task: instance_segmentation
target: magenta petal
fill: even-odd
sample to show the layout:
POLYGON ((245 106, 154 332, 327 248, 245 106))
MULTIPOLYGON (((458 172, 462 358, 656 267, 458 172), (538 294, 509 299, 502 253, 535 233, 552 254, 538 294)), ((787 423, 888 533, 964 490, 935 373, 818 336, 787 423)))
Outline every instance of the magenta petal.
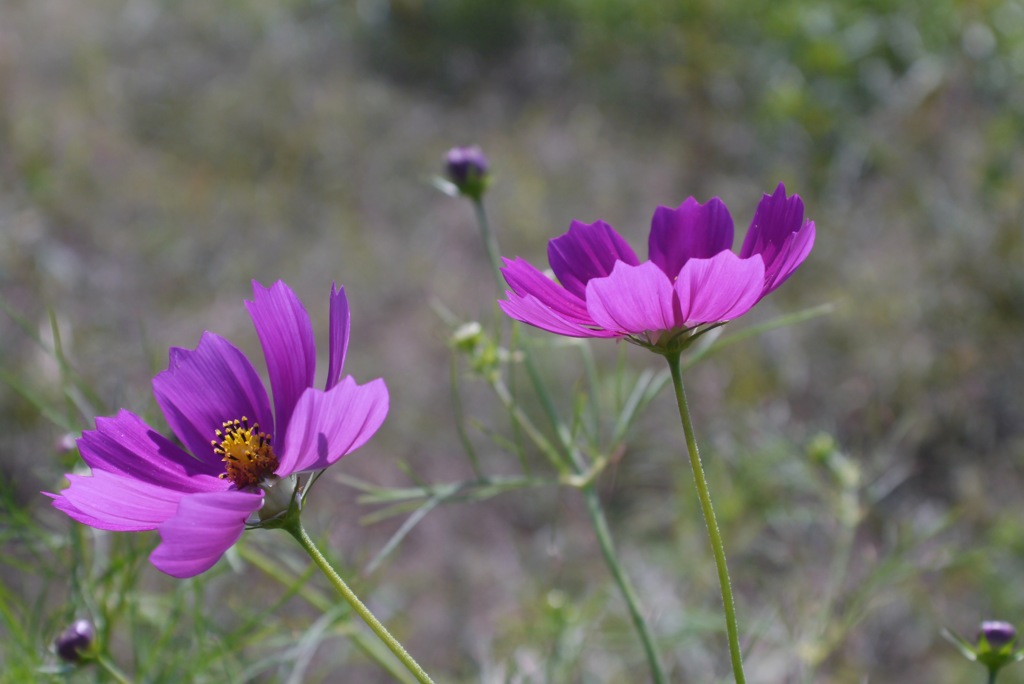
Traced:
POLYGON ((632 248, 609 224, 599 221, 589 224, 573 221, 568 232, 550 241, 548 249, 549 263, 559 282, 571 294, 582 299, 585 295, 586 286, 590 279, 609 275, 618 260, 634 266, 639 262, 632 248))
POLYGON ((226 340, 206 331, 194 351, 177 348, 171 348, 169 367, 154 378, 152 383, 155 397, 173 431, 196 457, 211 464, 220 462, 211 445, 216 430, 222 427, 223 422, 247 417, 251 423, 258 422, 262 431, 273 434, 274 422, 265 388, 255 370, 244 354, 226 340))
POLYGON ((193 577, 211 568, 220 558, 242 535, 246 519, 263 505, 263 492, 247 492, 231 490, 222 492, 192 494, 182 498, 175 515, 158 527, 162 541, 149 557, 154 566, 169 575, 180 578, 193 577))
POLYGON ((522 297, 511 291, 506 291, 507 299, 498 302, 499 307, 509 316, 514 319, 552 333, 579 338, 594 338, 617 337, 618 333, 600 329, 592 320, 586 324, 568 320, 533 296, 522 297))
POLYGON ((733 220, 725 204, 716 196, 703 205, 691 196, 676 209, 661 206, 654 212, 649 239, 649 258, 672 280, 690 258, 709 258, 722 251, 731 249, 734 236, 733 220))
POLYGON ((522 258, 513 260, 503 259, 504 265, 502 273, 512 290, 521 298, 533 297, 546 307, 554 311, 558 316, 571 322, 583 325, 593 324, 583 300, 567 291, 522 258))
POLYGON ((70 486, 55 497, 54 506, 80 522, 97 528, 116 531, 137 531, 154 529, 174 514, 181 499, 188 494, 100 470, 94 470, 91 476, 67 475, 70 486))
POLYGON ((331 389, 339 380, 344 364, 347 351, 350 329, 350 311, 344 288, 338 288, 332 283, 330 302, 329 362, 326 384, 325 389, 331 389))
POLYGON ((586 290, 588 310, 595 321, 603 327, 624 334, 638 334, 646 331, 669 330, 677 325, 673 302, 673 290, 671 282, 656 264, 648 261, 635 267, 619 262, 609 277, 591 280, 586 290))
POLYGON ((280 455, 277 475, 282 477, 298 472, 324 468, 365 443, 383 423, 389 409, 389 395, 383 380, 377 379, 359 387, 349 375, 328 392, 312 388, 305 392, 298 402, 283 450, 280 455))
POLYGON ((114 417, 96 419, 96 429, 85 431, 77 442, 83 460, 92 468, 126 476, 131 479, 182 492, 215 491, 226 489, 229 484, 217 477, 223 470, 219 463, 201 462, 155 431, 137 416, 126 410, 122 410, 114 417))
POLYGON ((245 302, 263 349, 273 394, 276 423, 276 431, 273 435, 278 444, 283 442, 287 425, 296 402, 305 389, 313 385, 316 360, 316 353, 311 322, 307 312, 294 292, 280 280, 269 289, 253 281, 254 300, 245 302))
POLYGON ((764 265, 760 258, 756 256, 744 260, 729 250, 708 259, 690 259, 680 272, 675 287, 684 321, 686 326, 731 320, 747 312, 760 298, 764 280, 764 265))

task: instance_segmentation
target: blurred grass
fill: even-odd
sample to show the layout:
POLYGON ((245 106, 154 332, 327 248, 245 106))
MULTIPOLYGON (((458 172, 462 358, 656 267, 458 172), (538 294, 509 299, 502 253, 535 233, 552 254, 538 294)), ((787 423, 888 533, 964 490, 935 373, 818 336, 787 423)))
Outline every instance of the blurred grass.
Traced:
MULTIPOLYGON (((81 611, 102 619, 111 655, 140 681, 287 681, 314 644, 324 643, 304 668, 305 680, 389 681, 379 668, 351 651, 345 617, 316 623, 319 612, 295 595, 278 607, 284 589, 238 560, 193 583, 170 582, 143 562, 155 538, 92 534, 53 514, 38 490, 55 490, 74 455, 58 451, 61 438, 122 405, 155 417, 148 381, 171 345, 193 346, 203 328, 214 329, 259 356, 242 304, 252 280, 286 279, 306 301, 318 333, 325 332, 329 280, 346 284, 353 309, 351 374, 388 379, 394 403, 383 433, 339 467, 347 476, 386 486, 416 484, 398 466, 431 484, 470 478, 448 404, 447 331, 430 306, 437 299, 464 318, 491 316, 490 275, 467 205, 438 196, 426 182, 449 144, 480 142, 498 176, 488 204, 506 252, 541 261, 546 241, 573 220, 607 219, 640 249, 653 207, 718 194, 743 229, 760 194, 782 180, 802 195, 819 228, 818 246, 802 271, 730 332, 827 301, 838 313, 735 345, 691 371, 688 383, 735 575, 753 681, 968 681, 974 676, 938 636, 944 625, 969 635, 982 617, 1021 621, 1022 523, 1022 293, 1024 7, 1018 2, 707 2, 388 0, 201 3, 151 0, 6 0, 0 34, 0 293, 11 312, 0 326, 3 569, 0 574, 1 651, 8 682, 30 681, 52 638, 81 611), (815 448, 823 431, 860 477, 845 484, 815 448), (97 567, 95 548, 119 564, 97 567)), ((366 581, 370 599, 427 665, 457 681, 623 681, 640 663, 626 615, 608 582, 579 501, 572 493, 530 489, 431 512, 366 581)), ((601 485, 614 531, 675 673, 702 682, 725 670, 707 550, 669 401, 653 401, 601 485)), ((400 518, 361 527, 357 492, 327 476, 308 516, 353 575, 365 568, 402 524, 400 518)), ((486 390, 468 380, 465 404, 478 422, 469 427, 487 472, 514 472, 515 463, 484 437, 514 438, 486 390)), ((569 415, 583 368, 563 348, 546 367, 569 415)), ((278 558, 287 540, 265 532, 248 535, 244 546, 278 558)), ((630 348, 624 362, 637 373, 655 361, 630 348)), ((612 343, 594 348, 602 365, 618 362, 612 343)), ((305 566, 284 552, 296 577, 305 566)))

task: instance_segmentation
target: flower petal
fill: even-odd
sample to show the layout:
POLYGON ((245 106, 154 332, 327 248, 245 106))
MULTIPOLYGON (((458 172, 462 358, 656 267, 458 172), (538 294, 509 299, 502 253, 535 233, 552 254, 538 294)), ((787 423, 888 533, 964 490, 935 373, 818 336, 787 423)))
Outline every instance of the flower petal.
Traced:
POLYGON ((350 311, 345 293, 344 287, 338 288, 332 283, 330 302, 329 362, 326 384, 325 389, 331 389, 339 380, 344 364, 347 351, 350 329, 350 311))
POLYGON ((241 536, 246 521, 251 514, 263 505, 263 492, 230 491, 193 494, 182 498, 174 515, 158 527, 163 542, 150 554, 150 561, 159 569, 169 575, 180 578, 193 577, 211 568, 220 558, 241 536))
POLYGON ((698 324, 725 321, 739 317, 753 307, 760 298, 764 280, 764 264, 758 256, 743 260, 731 251, 724 251, 709 259, 691 259, 680 271, 675 287, 685 325, 689 326, 698 324))
POLYGON ((711 199, 704 205, 691 196, 676 209, 660 206, 656 209, 652 222, 649 238, 649 256, 651 261, 658 265, 670 279, 674 279, 686 262, 692 258, 709 258, 732 247, 734 232, 733 220, 725 204, 717 197, 711 199))
POLYGON ((274 422, 265 388, 255 370, 244 354, 225 339, 206 331, 194 351, 171 347, 169 367, 155 377, 152 383, 155 397, 173 431, 193 455, 207 463, 220 463, 220 458, 215 454, 211 445, 215 430, 222 427, 223 422, 244 417, 259 423, 261 430, 273 435, 274 422))
POLYGON ((273 394, 276 423, 275 441, 283 443, 288 422, 296 402, 305 390, 313 385, 316 360, 316 352, 311 322, 306 310, 297 296, 285 283, 279 281, 270 288, 265 288, 257 282, 253 281, 254 300, 245 302, 263 349, 273 394))
POLYGON ((596 323, 592 322, 586 325, 569 320, 533 296, 522 297, 511 291, 506 291, 507 299, 498 302, 499 307, 510 317, 546 331, 570 337, 585 338, 597 338, 616 337, 620 334, 598 328, 596 323))
POLYGON ((816 234, 814 221, 808 221, 798 232, 790 234, 765 272, 765 282, 762 297, 776 289, 792 275, 809 254, 813 247, 816 234))
POLYGON ((767 270, 771 270, 771 266, 784 243, 791 234, 799 231, 804 224, 804 204, 798 194, 787 198, 784 184, 780 183, 772 195, 764 194, 756 210, 739 255, 744 258, 757 254, 761 255, 767 270))
POLYGON ((501 272, 514 293, 520 298, 533 297, 546 307, 552 310, 560 317, 581 325, 594 324, 587 311, 584 300, 569 292, 522 258, 516 258, 515 260, 503 259, 504 265, 501 272))
POLYGON ((102 470, 161 487, 182 492, 215 491, 226 489, 231 484, 217 477, 224 469, 217 464, 197 460, 151 428, 136 415, 126 410, 122 410, 114 417, 96 418, 96 429, 85 431, 76 443, 83 459, 93 470, 102 470))
POLYGON ((568 232, 549 242, 548 251, 549 262, 559 282, 571 294, 582 299, 585 295, 586 286, 590 279, 609 275, 617 262, 621 261, 634 266, 640 262, 631 247, 610 225, 601 220, 590 224, 573 221, 568 232))
POLYGON ((47 494, 55 498, 53 505, 81 523, 101 529, 117 531, 132 531, 151 530, 175 514, 180 500, 188 494, 101 470, 94 470, 91 476, 67 474, 70 486, 58 495, 47 494))
POLYGON ((379 379, 360 386, 349 375, 328 392, 310 388, 303 395, 297 404, 276 472, 280 478, 293 473, 324 468, 365 443, 383 423, 389 409, 389 395, 383 380, 379 379))
POLYGON ((655 263, 648 261, 635 267, 619 262, 608 277, 592 279, 588 284, 586 292, 588 310, 595 321, 604 328, 624 334, 638 334, 645 331, 668 330, 677 325, 673 301, 673 288, 669 279, 655 263))

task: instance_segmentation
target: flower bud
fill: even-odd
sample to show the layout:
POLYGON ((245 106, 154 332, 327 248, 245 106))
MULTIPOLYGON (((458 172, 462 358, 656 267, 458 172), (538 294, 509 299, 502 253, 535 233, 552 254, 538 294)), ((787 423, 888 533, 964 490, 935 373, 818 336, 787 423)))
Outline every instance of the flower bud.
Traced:
POLYGON ((455 147, 449 150, 446 156, 445 172, 448 180, 455 185, 460 194, 479 201, 489 182, 489 165, 486 157, 479 146, 475 146, 455 147))
POLYGON ((82 661, 84 653, 90 649, 95 638, 95 630, 91 622, 85 619, 81 619, 76 621, 55 640, 55 648, 59 657, 68 663, 77 663, 82 661))
POLYGON ((981 623, 977 640, 979 645, 979 650, 982 646, 982 641, 986 642, 991 649, 998 650, 1013 643, 1016 637, 1016 630, 1012 624, 1002 621, 985 621, 981 623))

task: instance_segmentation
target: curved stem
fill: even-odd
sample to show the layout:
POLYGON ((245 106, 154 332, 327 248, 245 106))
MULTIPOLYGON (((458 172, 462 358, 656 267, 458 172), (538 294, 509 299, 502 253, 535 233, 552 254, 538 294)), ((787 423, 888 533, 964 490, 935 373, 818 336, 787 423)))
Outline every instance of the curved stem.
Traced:
POLYGON ((397 640, 388 631, 348 586, 312 541, 297 518, 282 527, 295 538, 336 589, 352 608, 367 624, 381 640, 414 676, 422 684, 434 684, 430 677, 397 640))
POLYGON ((604 558, 627 605, 634 625, 640 637, 650 667, 652 679, 655 684, 663 684, 667 681, 656 651, 653 638, 648 625, 639 607, 639 602, 632 586, 618 560, 599 498, 592 484, 582 490, 597 538, 604 558))
POLYGON ((666 356, 672 376, 680 417, 684 432, 692 470, 715 559, 723 603, 734 679, 737 684, 745 684, 745 679, 739 642, 735 606, 728 571, 723 542, 714 512, 708 487, 704 474, 684 389, 680 368, 681 353, 677 352, 666 356))

